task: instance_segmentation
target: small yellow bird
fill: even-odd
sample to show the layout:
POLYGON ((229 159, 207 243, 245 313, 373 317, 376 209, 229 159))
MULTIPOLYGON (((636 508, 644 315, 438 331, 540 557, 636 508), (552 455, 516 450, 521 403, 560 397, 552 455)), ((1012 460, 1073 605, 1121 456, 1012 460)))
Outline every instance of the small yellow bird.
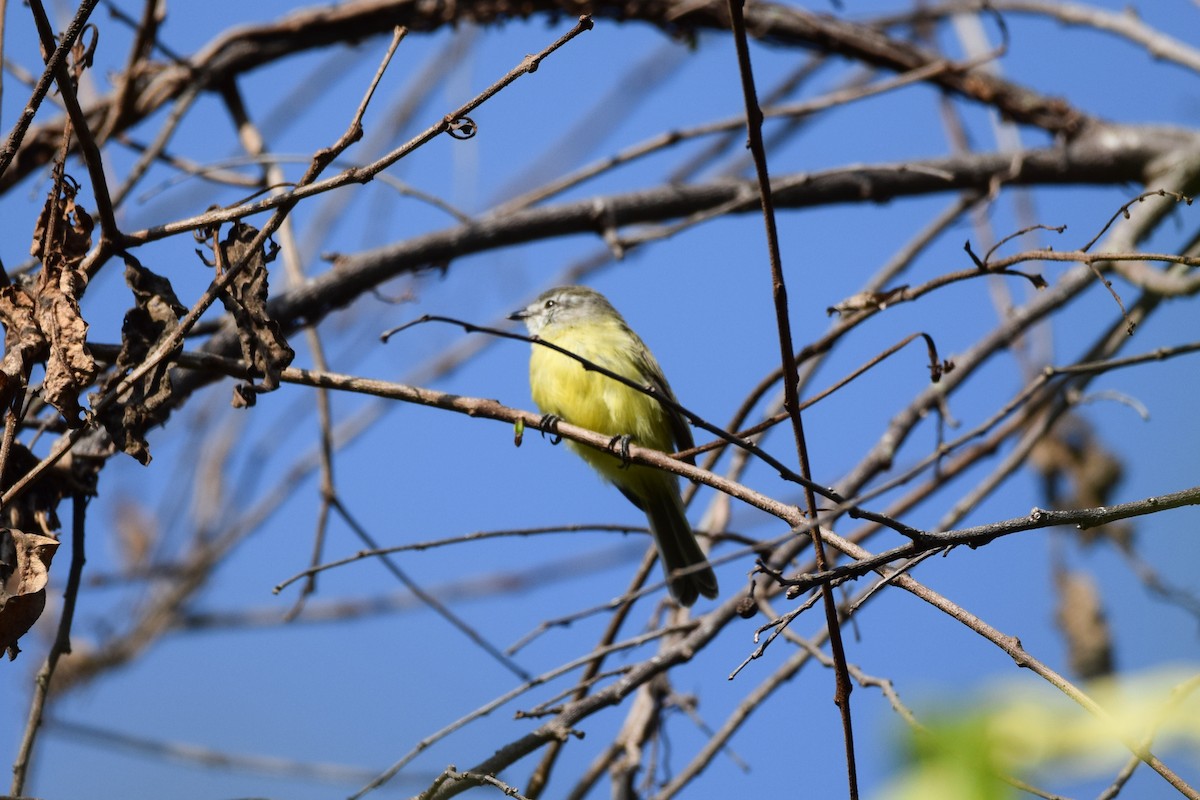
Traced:
MULTIPOLYGON (((654 399, 549 348, 534 343, 529 365, 532 399, 543 413, 612 437, 628 436, 636 444, 665 452, 693 448, 693 437, 683 416, 654 399)), ((569 286, 548 290, 525 308, 508 316, 524 322, 530 334, 575 354, 674 401, 674 397, 653 354, 603 295, 587 287, 569 286)), ((713 599, 718 595, 717 579, 686 520, 676 475, 652 467, 625 463, 615 454, 568 442, 572 449, 646 514, 673 597, 684 606, 691 606, 700 594, 713 599)))

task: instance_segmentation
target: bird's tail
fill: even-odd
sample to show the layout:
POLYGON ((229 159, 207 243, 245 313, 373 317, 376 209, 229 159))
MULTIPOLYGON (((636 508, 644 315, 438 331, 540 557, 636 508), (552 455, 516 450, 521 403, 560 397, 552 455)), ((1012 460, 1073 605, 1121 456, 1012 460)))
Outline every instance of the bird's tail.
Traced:
POLYGON ((669 490, 651 492, 649 497, 641 498, 673 596, 682 606, 691 606, 701 594, 708 598, 715 598, 718 593, 717 579, 698 543, 686 518, 678 491, 671 486, 669 490), (690 567, 695 568, 683 575, 675 572, 690 567))

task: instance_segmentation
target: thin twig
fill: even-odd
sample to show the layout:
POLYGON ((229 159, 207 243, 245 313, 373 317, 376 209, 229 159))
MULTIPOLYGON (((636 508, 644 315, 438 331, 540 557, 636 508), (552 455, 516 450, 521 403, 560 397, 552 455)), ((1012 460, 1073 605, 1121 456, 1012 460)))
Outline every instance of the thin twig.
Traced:
MULTIPOLYGON (((107 750, 125 751, 159 760, 170 760, 182 763, 192 768, 198 767, 227 772, 231 771, 301 781, 317 781, 329 783, 358 784, 374 775, 376 771, 368 768, 302 759, 293 760, 265 755, 248 753, 243 746, 221 750, 188 742, 172 741, 135 735, 121 730, 52 718, 46 721, 48 730, 56 736, 70 738, 107 750)), ((412 778, 425 783, 434 776, 427 772, 412 778)))
MULTIPOLYGON (((116 223, 113 205, 109 195, 104 167, 104 160, 76 94, 75 82, 69 74, 66 63, 59 61, 53 65, 55 81, 59 88, 59 95, 67 110, 92 186, 92 194, 96 202, 102 237, 96 251, 108 253, 121 236, 116 223)), ((40 0, 27 0, 36 24, 42 46, 46 52, 57 53, 57 43, 52 27, 40 0)), ((0 174, 3 174, 3 159, 0 155, 0 174)))
POLYGON ((34 689, 28 720, 13 769, 13 778, 10 793, 15 796, 24 795, 24 788, 37 736, 43 720, 53 678, 59 658, 71 652, 70 634, 85 558, 84 537, 88 497, 77 493, 73 498, 72 532, 72 555, 57 634, 44 663, 35 680, 34 689))
POLYGON ((31 97, 26 104, 0 153, 0 176, 4 175, 17 153, 24 137, 50 87, 86 25, 87 21, 99 0, 83 0, 60 42, 50 49, 50 55, 46 62, 46 66, 34 89, 31 97))
POLYGON ((638 531, 644 532, 648 529, 633 526, 606 524, 573 524, 565 525, 488 531, 484 531, 441 539, 373 549, 361 550, 350 556, 311 566, 276 584, 271 592, 278 594, 290 585, 311 575, 337 568, 362 560, 390 554, 413 551, 420 551, 495 538, 522 537, 536 535, 601 531, 623 533, 638 531))
MULTIPOLYGON (((613 643, 632 610, 635 602, 640 596, 638 589, 644 584, 654 567, 655 559, 652 547, 643 558, 641 564, 630 581, 629 588, 623 595, 623 600, 609 619, 595 649, 597 656, 588 664, 580 677, 572 694, 572 701, 576 702, 584 698, 603 667, 607 648, 613 643)), ((526 794, 533 800, 540 797, 549 781, 551 772, 565 744, 566 739, 559 739, 549 744, 543 758, 531 775, 526 787, 526 794)))
MULTIPOLYGON (((348 799, 355 800, 387 783, 421 753, 437 742, 474 720, 488 715, 498 708, 532 689, 568 672, 590 663, 602 656, 627 650, 671 635, 695 630, 699 624, 694 620, 682 625, 663 628, 643 634, 596 649, 585 655, 567 662, 501 695, 418 742, 407 754, 348 799)), ((488 773, 487 769, 476 769, 475 772, 488 773)), ((565 729, 561 729, 564 736, 569 734, 565 729)), ((550 721, 549 726, 554 727, 555 723, 550 721)), ((617 683, 624 684, 627 678, 617 683)))
MULTIPOLYGON (((743 13, 744 0, 728 0, 731 30, 734 38, 746 112, 749 148, 754 161, 765 227, 784 388, 784 409, 790 416, 801 476, 804 480, 806 508, 809 520, 817 517, 816 495, 812 487, 808 450, 799 403, 798 378, 790 325, 790 316, 766 155, 762 137, 762 113, 758 104, 743 13)), ((832 651, 836 665, 834 701, 841 713, 850 800, 858 800, 858 786, 850 698, 852 687, 847 669, 836 604, 831 587, 823 586, 821 591, 832 651)), ((822 536, 815 526, 809 531, 818 569, 825 569, 827 563, 822 536)))

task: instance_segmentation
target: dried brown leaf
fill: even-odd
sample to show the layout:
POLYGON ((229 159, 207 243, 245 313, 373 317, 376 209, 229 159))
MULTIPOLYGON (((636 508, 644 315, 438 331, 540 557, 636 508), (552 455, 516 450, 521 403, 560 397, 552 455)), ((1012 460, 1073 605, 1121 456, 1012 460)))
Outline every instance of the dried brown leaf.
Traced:
POLYGON ((45 607, 49 568, 59 543, 55 538, 9 528, 0 528, 0 650, 8 653, 10 660, 15 658, 19 650, 17 642, 37 621, 45 607))
POLYGON ((245 264, 221 294, 222 303, 234 319, 244 360, 250 367, 253 374, 261 378, 260 382, 240 385, 234 389, 234 406, 253 405, 256 394, 272 391, 279 386, 279 374, 294 359, 294 352, 287 343, 277 322, 270 317, 267 306, 269 289, 267 264, 275 258, 275 249, 258 248, 252 251, 251 246, 259 231, 253 227, 239 222, 233 225, 220 247, 216 265, 221 269, 227 269, 245 260, 245 264))
POLYGON ((35 314, 36 304, 33 295, 21 285, 11 284, 0 288, 0 323, 5 327, 5 352, 0 368, 4 375, 4 385, 0 389, 0 407, 6 407, 11 403, 16 392, 24 387, 33 364, 45 359, 49 351, 35 314))
MULTIPOLYGON (((1031 452, 1031 463, 1042 475, 1048 501, 1053 507, 1065 509, 1098 507, 1108 505, 1116 488, 1123 477, 1123 464, 1117 456, 1107 449, 1089 424, 1078 416, 1067 416, 1048 434, 1040 439, 1031 452)), ((1133 546, 1133 528, 1128 522, 1116 522, 1076 532, 1085 545, 1106 539, 1126 551, 1133 546)))
MULTIPOLYGON (((116 369, 98 394, 106 392, 116 385, 129 370, 141 364, 160 342, 173 334, 186 309, 179 301, 169 281, 147 269, 131 256, 126 255, 125 279, 134 296, 135 304, 125 315, 122 330, 122 346, 116 361, 116 369)), ((112 404, 99 415, 99 419, 117 447, 143 464, 147 464, 151 459, 145 435, 148 429, 162 421, 166 406, 172 395, 168 360, 163 360, 131 388, 119 403, 112 404)))
MULTIPOLYGON (((57 509, 63 498, 79 491, 90 492, 95 486, 85 485, 73 471, 76 461, 68 457, 53 467, 40 473, 18 496, 4 506, 0 514, 0 525, 23 530, 55 531, 60 528, 57 509)), ((0 480, 0 491, 6 491, 40 464, 41 459, 19 441, 14 441, 10 448, 9 457, 0 480)))
POLYGON ((78 268, 91 247, 91 234, 94 228, 94 221, 84 208, 76 202, 78 186, 69 176, 62 181, 62 195, 49 194, 36 224, 31 252, 33 257, 57 270, 78 268))
POLYGON ((74 200, 78 187, 72 180, 61 182, 62 194, 49 194, 36 225, 31 254, 42 262, 42 269, 33 284, 4 287, 0 301, 0 320, 6 327, 6 353, 2 368, 6 377, 7 400, 23 386, 34 363, 44 360, 46 371, 42 394, 45 400, 59 410, 68 426, 77 427, 83 424, 83 410, 78 401, 80 393, 90 384, 96 373, 96 365, 86 345, 87 324, 80 313, 79 300, 87 286, 87 275, 80 267, 91 246, 92 217, 74 200))
POLYGON ((87 283, 86 275, 79 269, 64 269, 55 276, 52 270, 44 267, 38 287, 38 322, 49 345, 45 376, 42 393, 45 400, 59 410, 69 427, 77 427, 83 424, 83 410, 78 401, 79 396, 91 383, 98 369, 86 344, 88 325, 83 319, 78 302, 87 283))
POLYGON ((1066 640, 1070 669, 1081 678, 1090 680, 1111 674, 1113 670, 1113 645, 1111 633, 1102 605, 1100 594, 1092 578, 1084 573, 1061 570, 1056 574, 1056 586, 1059 596, 1056 621, 1066 640))

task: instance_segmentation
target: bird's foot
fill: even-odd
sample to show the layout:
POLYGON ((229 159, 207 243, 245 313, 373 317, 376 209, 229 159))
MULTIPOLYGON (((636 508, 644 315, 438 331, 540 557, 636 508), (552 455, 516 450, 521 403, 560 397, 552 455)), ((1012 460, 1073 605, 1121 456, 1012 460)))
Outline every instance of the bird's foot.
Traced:
POLYGON ((561 420, 560 416, 553 414, 544 414, 538 422, 538 428, 543 438, 548 434, 551 436, 551 445, 557 445, 562 442, 562 437, 558 430, 558 424, 561 420))
POLYGON ((631 435, 625 434, 615 436, 608 442, 608 448, 614 452, 622 461, 621 469, 626 469, 630 466, 629 449, 632 439, 631 435))

